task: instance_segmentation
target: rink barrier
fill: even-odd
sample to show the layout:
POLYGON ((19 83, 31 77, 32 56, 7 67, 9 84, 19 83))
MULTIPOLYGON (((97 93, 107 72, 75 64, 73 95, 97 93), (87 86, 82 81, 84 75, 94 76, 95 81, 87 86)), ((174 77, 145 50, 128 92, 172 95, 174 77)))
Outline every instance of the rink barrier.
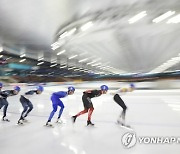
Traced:
MULTIPOLYGON (((130 83, 126 82, 101 81, 82 81, 84 82, 78 81, 79 82, 74 81, 76 82, 57 82, 39 83, 13 83, 7 84, 9 83, 4 83, 4 86, 22 86, 20 87, 28 86, 32 86, 43 85, 44 87, 55 86, 62 86, 67 87, 72 85, 79 89, 99 89, 99 87, 103 84, 105 84, 110 87, 109 88, 110 90, 114 90, 119 89, 124 87, 128 87, 130 83)), ((134 82, 135 85, 137 90, 153 90, 158 89, 156 90, 171 89, 180 89, 180 80, 159 80, 161 81, 147 82, 134 82)))

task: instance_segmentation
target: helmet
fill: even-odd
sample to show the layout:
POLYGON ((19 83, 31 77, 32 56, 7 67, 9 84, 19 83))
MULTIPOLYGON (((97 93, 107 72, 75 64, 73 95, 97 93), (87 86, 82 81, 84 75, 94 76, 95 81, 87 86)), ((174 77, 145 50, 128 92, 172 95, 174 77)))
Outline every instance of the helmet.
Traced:
POLYGON ((104 90, 107 91, 109 89, 108 86, 104 85, 103 84, 100 88, 102 89, 100 90, 104 90))
POLYGON ((43 92, 44 90, 43 86, 37 86, 37 90, 43 92))
POLYGON ((75 88, 73 86, 69 86, 71 87, 68 87, 68 91, 75 91, 75 88))
POLYGON ((19 86, 15 86, 14 89, 15 90, 19 92, 21 89, 19 86))
POLYGON ((130 85, 131 88, 135 88, 135 86, 132 82, 130 85))
POLYGON ((3 86, 2 82, 1 84, 0 82, 0 88, 4 87, 3 86))

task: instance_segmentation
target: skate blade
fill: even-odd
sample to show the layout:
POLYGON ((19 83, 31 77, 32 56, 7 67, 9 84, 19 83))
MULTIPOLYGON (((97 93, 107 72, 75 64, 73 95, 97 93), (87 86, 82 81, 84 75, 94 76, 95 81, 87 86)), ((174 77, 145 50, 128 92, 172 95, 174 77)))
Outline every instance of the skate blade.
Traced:
POLYGON ((10 122, 10 120, 1 120, 5 122, 10 122))
POLYGON ((54 128, 54 126, 52 125, 43 125, 46 127, 54 128))
POLYGON ((65 122, 56 122, 56 124, 65 124, 65 122))
POLYGON ((122 128, 128 129, 129 130, 133 130, 133 128, 132 127, 128 125, 124 125, 120 123, 116 122, 115 124, 121 127, 122 128))
POLYGON ((86 125, 87 128, 98 128, 94 125, 86 125))
POLYGON ((21 123, 17 124, 19 123, 15 124, 18 126, 24 126, 24 123, 20 124, 21 123))
POLYGON ((121 127, 129 130, 133 130, 133 128, 129 127, 131 126, 121 125, 121 127))

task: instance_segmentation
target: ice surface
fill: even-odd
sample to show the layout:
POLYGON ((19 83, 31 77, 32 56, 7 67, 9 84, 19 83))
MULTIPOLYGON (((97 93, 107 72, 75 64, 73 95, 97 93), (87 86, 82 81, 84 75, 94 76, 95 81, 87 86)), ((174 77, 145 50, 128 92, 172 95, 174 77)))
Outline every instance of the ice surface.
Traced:
MULTIPOLYGON (((86 126, 87 114, 78 117, 74 126, 71 122, 71 116, 82 110, 83 106, 81 98, 83 89, 96 85, 96 83, 86 83, 80 87, 82 88, 77 88, 75 94, 62 99, 65 105, 65 109, 62 116, 63 124, 56 124, 55 122, 57 118, 57 112, 52 121, 54 128, 48 128, 44 126, 51 111, 52 110, 50 98, 52 92, 64 90, 66 86, 45 87, 45 90, 43 94, 34 96, 31 100, 34 106, 34 108, 27 118, 29 122, 21 126, 16 125, 18 119, 22 110, 22 107, 19 101, 20 95, 11 97, 8 98, 9 106, 7 115, 11 122, 6 122, 0 121, 0 154, 60 154, 138 154, 167 154, 171 153, 175 154, 179 154, 180 148, 180 144, 140 144, 138 143, 133 147, 129 149, 124 148, 121 142, 122 135, 128 132, 132 132, 129 130, 121 127, 116 124, 117 118, 122 110, 113 100, 112 96, 108 94, 92 99, 95 109, 92 116, 92 120, 95 124, 94 128, 86 126)), ((138 90, 122 96, 122 98, 128 107, 127 114, 127 123, 131 125, 137 136, 171 136, 180 137, 180 109, 178 110, 180 103, 180 90, 154 90, 156 91, 148 90, 138 90)), ((22 93, 28 89, 27 87, 22 87, 22 93)), ((0 114, 2 117, 2 108, 0 114)))

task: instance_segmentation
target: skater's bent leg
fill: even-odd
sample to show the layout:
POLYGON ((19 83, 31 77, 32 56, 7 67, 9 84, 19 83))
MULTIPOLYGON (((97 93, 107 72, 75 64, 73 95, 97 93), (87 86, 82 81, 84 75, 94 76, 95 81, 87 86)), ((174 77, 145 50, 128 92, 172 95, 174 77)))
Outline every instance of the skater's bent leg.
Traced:
POLYGON ((22 120, 24 116, 23 115, 27 112, 28 108, 28 107, 29 106, 25 105, 22 107, 24 108, 22 112, 19 120, 22 120))
POLYGON ((0 109, 4 106, 3 101, 2 97, 1 99, 0 97, 0 109))
POLYGON ((127 107, 124 107, 123 110, 120 115, 118 119, 118 123, 120 123, 125 124, 125 120, 127 107))
POLYGON ((57 104, 53 104, 53 110, 50 114, 49 119, 48 117, 48 122, 50 122, 54 115, 57 110, 57 104))
POLYGON ((3 118, 6 117, 6 114, 8 106, 8 102, 6 101, 4 101, 5 104, 3 110, 3 118))
POLYGON ((84 110, 80 112, 77 114, 76 115, 77 117, 88 112, 88 109, 84 109, 84 110))
POLYGON ((64 105, 62 103, 61 108, 59 112, 58 118, 59 120, 62 114, 64 109, 64 105))
POLYGON ((118 118, 118 121, 121 121, 121 117, 124 122, 125 120, 126 110, 127 108, 124 102, 118 94, 115 94, 114 97, 114 101, 123 108, 123 110, 118 118))
POLYGON ((122 118, 125 122, 126 113, 127 107, 124 107, 122 113, 122 118))
POLYGON ((88 111, 88 121, 91 121, 91 116, 94 109, 92 106, 88 111))
POLYGON ((30 102, 29 101, 28 106, 29 108, 24 116, 24 117, 28 117, 27 116, 29 113, 30 112, 32 111, 33 107, 32 103, 30 102))

